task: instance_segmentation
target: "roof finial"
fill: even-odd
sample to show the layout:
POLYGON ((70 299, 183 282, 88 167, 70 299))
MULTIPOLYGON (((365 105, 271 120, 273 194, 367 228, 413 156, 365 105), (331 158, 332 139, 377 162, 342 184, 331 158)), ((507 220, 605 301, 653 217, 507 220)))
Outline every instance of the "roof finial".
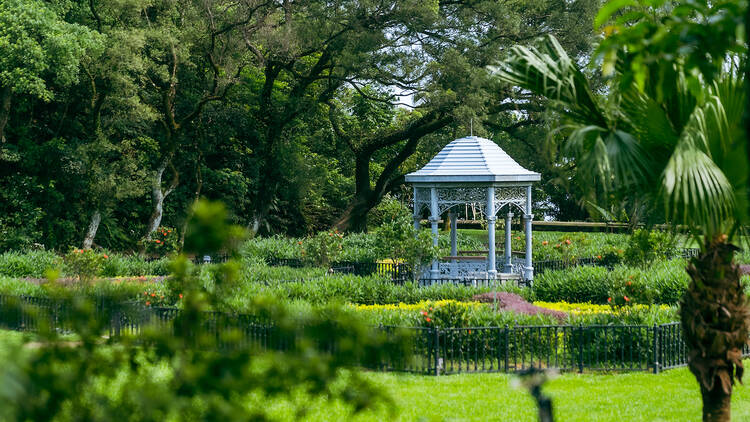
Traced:
POLYGON ((470 136, 473 136, 473 118, 470 118, 470 136))

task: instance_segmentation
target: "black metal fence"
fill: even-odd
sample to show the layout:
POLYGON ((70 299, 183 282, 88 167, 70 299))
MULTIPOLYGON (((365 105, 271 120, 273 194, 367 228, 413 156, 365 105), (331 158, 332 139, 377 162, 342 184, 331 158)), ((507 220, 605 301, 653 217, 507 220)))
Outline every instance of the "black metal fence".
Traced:
MULTIPOLYGON (((389 371, 403 371, 425 374, 446 374, 472 372, 513 372, 532 368, 554 368, 564 371, 650 371, 655 372, 687 365, 687 348, 683 340, 680 322, 658 325, 577 325, 520 326, 454 328, 424 327, 372 327, 388 334, 400 329, 411 334, 413 344, 408 355, 383 362, 374 369, 389 371)), ((215 335, 220 348, 238 344, 257 347, 262 350, 284 350, 295 346, 295 338, 281 333, 273 323, 250 315, 233 315, 216 312, 205 312, 199 333, 215 335), (231 331, 232 343, 223 344, 220 340, 231 331)), ((0 296, 0 328, 34 332, 44 326, 62 332, 70 331, 71 302, 32 297, 0 296)), ((114 303, 104 300, 96 300, 96 313, 108 326, 110 336, 139 335, 146 326, 156 326, 169 331, 174 330, 173 322, 180 312, 178 308, 154 308, 135 303, 114 303)), ((750 357, 750 348, 744 347, 743 356, 750 357)))

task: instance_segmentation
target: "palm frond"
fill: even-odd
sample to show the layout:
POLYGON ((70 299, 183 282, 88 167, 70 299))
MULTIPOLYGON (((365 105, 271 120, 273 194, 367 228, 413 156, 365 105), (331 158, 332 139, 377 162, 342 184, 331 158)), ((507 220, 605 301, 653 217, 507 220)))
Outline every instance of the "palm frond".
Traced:
POLYGON ((585 77, 554 36, 550 35, 544 38, 539 48, 534 47, 514 46, 511 50, 508 58, 497 66, 490 68, 497 77, 506 82, 545 97, 555 102, 559 110, 571 120, 584 124, 592 124, 604 127, 608 127, 608 120, 592 92, 585 77))
POLYGON ((734 188, 720 167, 712 160, 709 145, 710 140, 708 126, 722 104, 713 98, 702 106, 695 108, 683 130, 680 138, 662 173, 661 187, 664 191, 665 203, 668 217, 675 223, 683 223, 700 227, 702 233, 709 236, 719 233, 727 220, 733 219, 735 203, 734 188))

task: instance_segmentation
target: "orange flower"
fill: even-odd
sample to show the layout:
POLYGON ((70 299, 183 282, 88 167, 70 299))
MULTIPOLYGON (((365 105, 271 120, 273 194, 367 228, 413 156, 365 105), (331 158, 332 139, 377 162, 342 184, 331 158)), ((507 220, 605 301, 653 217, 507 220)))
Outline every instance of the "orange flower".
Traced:
POLYGON ((546 245, 544 246, 548 245, 549 242, 545 240, 545 241, 542 242, 542 245, 546 245))
POLYGON ((426 317, 425 320, 427 322, 431 322, 431 319, 428 317, 426 317))
POLYGON ((152 292, 151 297, 156 297, 156 295, 157 294, 153 293, 152 292))
POLYGON ((150 302, 148 300, 146 303, 146 306, 150 306, 150 302))
POLYGON ((598 260, 599 259, 602 259, 602 256, 601 255, 597 255, 598 260))
POLYGON ((611 304, 612 299, 610 296, 607 300, 609 304, 610 302, 611 304))
POLYGON ((627 286, 631 286, 632 284, 629 280, 626 284, 627 286))
POLYGON ((144 295, 148 296, 148 292, 146 291, 144 291, 144 295))
POLYGON ((567 245, 570 245, 571 243, 570 239, 566 239, 565 242, 567 245))
POLYGON ((104 254, 103 253, 103 258, 106 259, 108 259, 108 255, 104 254))
POLYGON ((183 294, 179 293, 181 294, 178 295, 181 300, 183 298, 183 294))
POLYGON ((627 296, 623 296, 624 300, 627 302, 631 301, 630 300, 627 296))

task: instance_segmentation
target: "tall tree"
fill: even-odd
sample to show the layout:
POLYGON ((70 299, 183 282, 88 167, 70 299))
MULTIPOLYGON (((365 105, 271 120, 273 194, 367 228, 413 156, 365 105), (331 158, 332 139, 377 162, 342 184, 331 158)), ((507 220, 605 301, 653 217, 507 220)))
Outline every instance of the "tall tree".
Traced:
MULTIPOLYGON (((737 249, 731 242, 747 219, 748 165, 742 119, 745 97, 744 82, 736 71, 725 69, 716 74, 715 81, 698 89, 690 85, 682 67, 673 64, 674 78, 658 79, 647 72, 644 79, 614 79, 609 95, 616 107, 607 107, 591 90, 585 77, 555 39, 550 36, 540 49, 515 47, 510 57, 496 70, 499 78, 511 84, 549 98, 571 122, 567 148, 588 177, 594 177, 598 185, 620 198, 638 198, 653 208, 663 207, 669 223, 686 225, 701 248, 701 254, 689 263, 687 270, 692 280, 681 304, 680 314, 689 351, 689 366, 699 383, 703 399, 703 418, 709 421, 729 421, 732 386, 736 377, 742 378, 741 348, 747 343, 750 329, 750 309, 733 256, 737 249)), ((614 65, 616 70, 631 69, 631 57, 623 51, 614 65)))
POLYGON ((457 1, 425 5, 423 12, 429 19, 416 20, 384 32, 381 45, 369 54, 369 61, 362 62, 369 67, 344 79, 348 86, 369 101, 382 102, 392 106, 405 105, 415 110, 388 124, 363 132, 348 133, 337 121, 353 115, 344 105, 329 101, 332 111, 330 120, 336 134, 346 142, 355 158, 355 196, 337 224, 342 229, 365 230, 367 212, 378 203, 386 193, 400 187, 407 169, 404 165, 415 152, 424 136, 435 133, 447 127, 460 125, 467 133, 472 119, 478 131, 482 131, 481 122, 489 116, 521 110, 534 105, 527 102, 512 102, 511 91, 499 89, 484 67, 493 63, 511 43, 533 38, 545 33, 559 33, 566 44, 577 51, 587 51, 591 32, 579 30, 591 22, 598 3, 593 1, 566 2, 552 1, 525 2, 515 1, 500 3, 492 1, 469 2, 457 1), (378 172, 372 172, 371 164, 377 154, 387 157, 378 172), (365 89, 367 84, 382 94, 377 96, 365 89), (403 104, 403 96, 408 96, 412 104, 403 104))
POLYGON ((99 39, 86 27, 66 22, 60 15, 65 12, 64 7, 37 0, 4 0, 0 5, 0 48, 3 52, 0 56, 0 143, 6 143, 5 130, 11 110, 11 102, 14 95, 26 94, 47 101, 54 97, 54 85, 65 86, 75 82, 78 78, 80 61, 87 51, 98 43, 99 39))

